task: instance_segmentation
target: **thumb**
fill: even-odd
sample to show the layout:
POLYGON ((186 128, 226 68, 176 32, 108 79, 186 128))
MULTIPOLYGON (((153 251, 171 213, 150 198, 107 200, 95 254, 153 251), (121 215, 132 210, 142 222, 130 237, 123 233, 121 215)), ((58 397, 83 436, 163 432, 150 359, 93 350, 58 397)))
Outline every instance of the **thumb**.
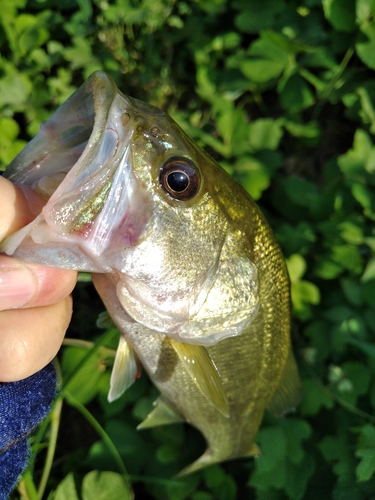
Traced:
MULTIPOLYGON (((0 382, 19 380, 36 372, 48 363, 58 351, 70 320, 72 309, 70 294, 75 284, 77 276, 76 272, 21 261, 5 255, 0 255, 0 382)), ((0 241, 33 220, 40 212, 45 202, 29 188, 18 187, 0 176, 0 199, 1 203, 0 220, 0 241)))
POLYGON ((31 187, 25 186, 21 188, 15 185, 0 175, 0 196, 1 202, 0 225, 0 242, 5 238, 30 222, 39 214, 46 202, 42 198, 32 191, 31 187))

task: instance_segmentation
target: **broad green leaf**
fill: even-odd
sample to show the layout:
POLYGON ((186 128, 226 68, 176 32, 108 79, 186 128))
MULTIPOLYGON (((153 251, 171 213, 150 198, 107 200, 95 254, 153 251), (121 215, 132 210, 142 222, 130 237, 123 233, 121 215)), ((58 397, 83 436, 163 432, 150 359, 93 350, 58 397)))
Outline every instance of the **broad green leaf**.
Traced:
POLYGON ((361 460, 356 469, 356 475, 359 481, 367 481, 374 475, 375 471, 375 428, 372 424, 367 424, 362 427, 358 441, 358 447, 355 453, 361 460))
POLYGON ((308 379, 302 381, 302 391, 303 397, 301 402, 299 406, 299 409, 302 415, 311 416, 316 415, 322 408, 331 409, 335 406, 332 398, 322 385, 316 380, 312 379, 308 379))
POLYGON ((166 443, 161 445, 158 449, 156 453, 156 457, 159 462, 163 464, 169 464, 174 462, 179 459, 178 458, 180 453, 180 449, 177 447, 169 443, 166 443))
POLYGON ((375 69, 375 40, 370 40, 372 41, 357 43, 356 46, 356 51, 358 55, 358 56, 362 61, 365 64, 371 69, 375 69))
POLYGON ((348 340, 348 343, 356 347, 369 356, 373 357, 375 360, 375 345, 371 343, 362 341, 354 338, 348 340))
POLYGON ((353 143, 353 148, 348 150, 346 154, 339 158, 338 164, 345 174, 346 173, 356 171, 363 168, 370 152, 373 146, 373 143, 369 135, 363 129, 358 129, 355 133, 353 143))
POLYGON ((284 122, 285 129, 292 135, 296 137, 304 137, 312 139, 318 138, 320 136, 321 132, 318 122, 313 121, 306 123, 299 123, 288 120, 284 122))
POLYGON ((356 306, 360 306, 362 303, 362 292, 360 283, 355 279, 347 278, 343 278, 340 282, 342 289, 349 304, 356 306))
POLYGON ((358 397, 364 394, 366 394, 369 386, 370 376, 364 365, 358 362, 352 361, 348 361, 341 366, 341 374, 334 386, 331 387, 332 392, 334 393, 347 403, 353 406, 356 405, 358 397))
POLYGON ((311 428, 305 421, 298 419, 285 419, 280 427, 268 427, 261 430, 258 435, 258 440, 264 455, 258 458, 255 463, 255 469, 250 478, 249 485, 255 487, 261 491, 266 491, 272 488, 279 489, 283 489, 289 494, 290 498, 298 500, 302 498, 306 490, 307 483, 314 470, 314 463, 311 457, 307 456, 301 443, 311 435, 311 428))
POLYGON ((281 75, 285 67, 285 63, 281 61, 273 60, 262 58, 252 58, 246 60, 241 64, 240 68, 243 73, 250 81, 258 83, 266 82, 281 75))
POLYGON ((197 492, 193 492, 191 496, 191 500, 215 500, 213 495, 211 493, 203 491, 195 491, 197 492))
POLYGON ((293 464, 287 469, 285 490, 289 497, 293 500, 301 500, 303 499, 308 488, 308 483, 315 470, 315 465, 313 456, 311 455, 304 454, 303 459, 301 463, 293 464))
POLYGON ((12 75, 8 75, 0 79, 0 106, 7 106, 11 105, 15 107, 24 105, 27 100, 28 99, 32 89, 32 84, 30 79, 27 75, 23 74, 14 74, 12 75))
POLYGON ((354 30, 355 26, 355 3, 351 0, 322 0, 324 11, 325 16, 337 30, 341 31, 350 32, 354 30))
POLYGON ((372 220, 375 220, 375 201, 374 196, 371 190, 367 186, 362 183, 353 183, 352 188, 352 192, 353 196, 364 209, 364 214, 372 220))
POLYGON ((278 77, 290 63, 287 52, 282 48, 276 44, 265 34, 261 38, 252 43, 248 52, 249 58, 240 64, 240 69, 249 80, 256 82, 265 82, 271 79, 278 77))
POLYGON ((243 156, 238 160, 234 166, 234 171, 238 173, 238 177, 236 177, 255 201, 261 197, 262 193, 270 184, 270 173, 263 163, 253 157, 247 156, 243 156))
POLYGON ((196 75, 196 79, 198 87, 197 86, 197 91, 201 97, 206 99, 211 102, 213 101, 216 94, 216 89, 215 85, 211 80, 209 74, 208 68, 202 65, 198 67, 196 75))
POLYGON ((101 472, 96 470, 90 472, 83 478, 82 487, 82 500, 131 500, 133 496, 126 483, 120 474, 113 472, 105 471, 101 472))
POLYGON ((190 500, 191 496, 190 495, 197 489, 199 482, 199 476, 195 475, 191 475, 182 478, 178 480, 174 480, 166 481, 163 487, 158 488, 157 498, 163 499, 165 498, 169 500, 190 500))
POLYGON ((20 54, 23 56, 28 53, 36 47, 43 45, 49 38, 49 33, 46 27, 40 25, 36 17, 28 14, 23 14, 18 16, 15 23, 15 28, 18 34, 18 46, 20 54))
POLYGON ((295 314, 302 319, 307 319, 309 316, 310 318, 311 310, 310 306, 319 304, 320 300, 320 292, 317 286, 309 281, 302 280, 292 283, 291 288, 291 293, 293 308, 295 314))
POLYGON ((357 246, 346 244, 341 245, 333 245, 331 257, 333 261, 341 266, 346 269, 358 275, 362 272, 363 266, 363 261, 360 254, 357 246))
POLYGON ((310 339, 309 346, 314 349, 315 353, 315 357, 314 361, 318 362, 325 359, 329 354, 331 350, 330 337, 331 325, 326 321, 320 320, 315 320, 308 323, 304 329, 304 334, 310 339))
POLYGON ((69 47, 64 50, 64 58, 71 63, 72 70, 83 67, 92 63, 93 59, 92 48, 89 40, 79 37, 78 37, 73 40, 73 47, 69 47))
POLYGON ((304 458, 305 452, 304 448, 302 443, 310 437, 312 432, 312 429, 307 421, 302 419, 294 418, 285 418, 281 423, 282 428, 287 438, 288 448, 288 457, 291 462, 295 464, 301 464, 304 458))
POLYGON ((204 480, 207 486, 215 495, 215 499, 226 500, 227 498, 231 500, 236 500, 237 496, 237 488, 236 483, 232 477, 224 472, 223 468, 218 465, 213 465, 203 470, 204 480))
POLYGON ((358 245, 362 243, 364 238, 363 232, 363 228, 349 221, 346 221, 339 224, 340 234, 345 242, 353 244, 358 245))
POLYGON ((17 122, 13 119, 9 117, 5 116, 0 116, 0 145, 10 145, 11 142, 16 139, 19 132, 20 128, 17 122))
POLYGON ((374 257, 369 260, 361 277, 361 281, 364 282, 368 281, 373 280, 375 279, 375 257, 374 257))
POLYGON ((79 496, 76 487, 73 473, 71 472, 61 481, 56 490, 54 496, 54 500, 79 500, 79 496))
POLYGON ((289 257, 286 261, 290 278, 292 283, 296 282, 300 280, 304 274, 306 270, 306 261, 301 255, 295 254, 289 257))
POLYGON ((339 305, 328 308, 324 311, 324 317, 333 322, 338 322, 340 323, 350 318, 353 314, 353 309, 347 306, 342 304, 343 305, 339 305))
POLYGON ((318 187, 310 181, 307 180, 301 177, 291 176, 286 178, 283 186, 287 195, 295 204, 299 206, 308 208, 319 200, 320 196, 318 187))
POLYGON ((277 148, 281 139, 283 134, 283 130, 279 121, 266 118, 264 119, 259 119, 251 123, 249 127, 249 141, 250 145, 255 151, 263 149, 269 149, 273 150, 277 148))
POLYGON ((339 436, 326 435, 318 445, 319 449, 326 461, 332 462, 333 467, 332 468, 333 472, 342 480, 349 478, 353 474, 354 468, 354 457, 347 441, 347 436, 340 432, 339 436))
POLYGON ((14 140, 11 145, 4 147, 4 149, 3 150, 0 146, 0 161, 4 163, 4 167, 8 165, 22 149, 26 146, 27 142, 22 140, 14 140))
POLYGON ((238 4, 241 13, 235 18, 235 23, 239 30, 248 33, 256 33, 263 29, 268 28, 272 26, 277 15, 285 9, 285 4, 283 0, 265 0, 261 3, 256 0, 241 0, 238 4))
POLYGON ((69 380, 65 388, 69 392, 80 402, 85 404, 94 398, 99 389, 99 382, 105 367, 103 355, 99 350, 82 365, 74 374, 71 379, 70 376, 75 370, 88 353, 88 349, 76 347, 68 347, 64 349, 62 361, 62 367, 64 380, 69 380))
POLYGON ((225 111, 221 112, 217 121, 217 127, 227 146, 230 152, 233 152, 235 147, 247 138, 247 129, 248 129, 244 112, 240 109, 233 106, 233 103, 228 102, 225 111))
POLYGON ((314 104, 315 99, 308 85, 302 77, 298 73, 294 73, 288 78, 281 82, 279 86, 280 100, 281 105, 287 110, 293 112, 299 111, 307 108, 314 104))
POLYGON ((375 4, 374 0, 356 0, 356 14, 358 19, 360 23, 364 23, 370 19, 373 13, 374 15, 375 11, 375 4))

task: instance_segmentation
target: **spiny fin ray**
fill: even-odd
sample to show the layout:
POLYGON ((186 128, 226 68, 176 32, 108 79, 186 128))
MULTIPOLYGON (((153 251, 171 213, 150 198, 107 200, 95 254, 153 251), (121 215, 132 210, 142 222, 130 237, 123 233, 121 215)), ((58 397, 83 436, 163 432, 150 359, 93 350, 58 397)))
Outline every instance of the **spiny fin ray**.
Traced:
POLYGON ((210 403, 214 405, 225 417, 229 417, 229 407, 227 398, 220 375, 213 361, 204 347, 193 344, 183 344, 171 339, 172 345, 186 369, 197 386, 210 403))
POLYGON ((146 419, 137 426, 137 430, 141 430, 147 428, 170 424, 174 423, 183 422, 184 420, 175 410, 170 404, 159 397, 154 403, 155 406, 153 410, 147 415, 146 419))

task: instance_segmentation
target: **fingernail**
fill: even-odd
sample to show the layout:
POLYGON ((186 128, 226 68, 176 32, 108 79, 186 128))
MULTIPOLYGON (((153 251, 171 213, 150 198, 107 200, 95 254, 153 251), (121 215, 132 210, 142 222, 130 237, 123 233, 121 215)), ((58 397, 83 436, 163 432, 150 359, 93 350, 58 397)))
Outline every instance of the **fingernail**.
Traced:
POLYGON ((12 309, 21 307, 27 304, 32 299, 36 292, 36 282, 31 272, 26 268, 15 268, 11 269, 6 269, 0 270, 0 310, 12 309))

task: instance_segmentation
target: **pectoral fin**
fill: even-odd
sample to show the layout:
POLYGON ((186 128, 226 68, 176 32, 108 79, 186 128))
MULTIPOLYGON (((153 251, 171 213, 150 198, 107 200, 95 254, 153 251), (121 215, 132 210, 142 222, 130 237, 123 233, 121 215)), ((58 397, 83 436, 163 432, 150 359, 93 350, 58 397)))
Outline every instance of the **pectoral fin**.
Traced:
POLYGON ((120 336, 120 339, 110 380, 110 390, 108 396, 108 401, 111 402, 120 397, 133 383, 137 377, 139 371, 136 356, 133 349, 123 336, 120 336))
POLYGON ((300 400, 301 396, 301 385, 297 367, 292 351, 290 353, 281 378, 280 383, 275 392, 268 406, 268 409, 277 416, 281 416, 296 406, 300 400))
POLYGON ((147 415, 146 419, 137 426, 137 430, 141 430, 147 428, 170 424, 174 423, 183 422, 184 420, 174 409, 174 408, 160 397, 154 402, 155 408, 147 415))
POLYGON ((229 418, 229 409, 227 397, 224 389, 220 375, 213 361, 204 347, 193 344, 185 344, 169 339, 172 345, 189 374, 202 393, 208 400, 212 404, 225 416, 229 418))

